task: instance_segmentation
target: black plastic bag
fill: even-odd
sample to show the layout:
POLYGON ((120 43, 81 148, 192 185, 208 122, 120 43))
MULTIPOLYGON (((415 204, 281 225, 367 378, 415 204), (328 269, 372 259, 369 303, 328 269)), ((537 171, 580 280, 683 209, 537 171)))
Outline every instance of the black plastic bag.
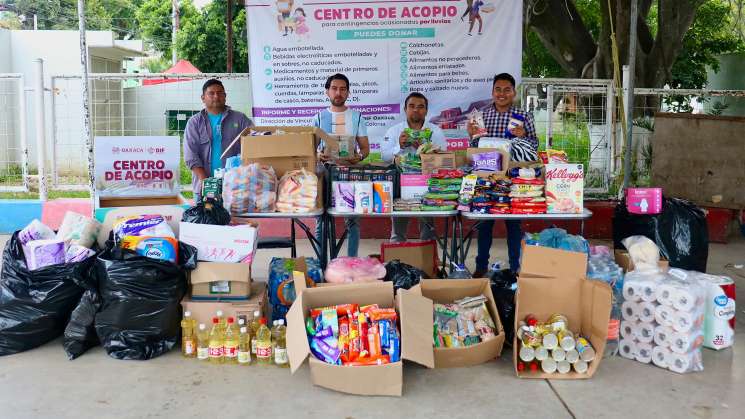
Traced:
POLYGON ((31 271, 27 269, 23 248, 16 231, 6 244, 3 254, 2 272, 0 276, 0 356, 12 354, 35 348, 60 336, 63 332, 72 311, 91 280, 91 268, 96 259, 92 257, 82 262, 54 265, 31 271))
POLYGON ((219 202, 209 203, 200 203, 195 206, 188 209, 184 212, 181 221, 198 224, 223 225, 229 225, 231 218, 229 213, 219 202))
POLYGON ((101 297, 96 288, 91 288, 84 292, 77 306, 73 311, 69 321, 64 331, 63 346, 69 360, 75 359, 84 353, 89 349, 100 344, 94 325, 95 317, 101 306, 101 297))
POLYGON ((425 273, 416 267, 403 263, 400 260, 396 259, 385 263, 386 275, 383 281, 388 281, 393 282, 394 288, 396 292, 400 289, 409 289, 415 285, 417 285, 425 275, 425 273))
POLYGON ((196 248, 179 242, 178 264, 147 258, 130 251, 117 248, 109 240, 105 251, 98 256, 95 266, 95 275, 98 281, 102 303, 101 310, 95 315, 95 329, 103 347, 112 358, 123 359, 144 360, 153 358, 168 352, 179 342, 181 313, 180 302, 187 290, 187 282, 186 271, 196 268, 196 248))
POLYGON ((509 269, 493 272, 490 278, 492 294, 493 294, 501 322, 505 332, 505 341, 508 345, 512 345, 514 334, 515 310, 515 290, 512 288, 517 281, 515 274, 509 269))
POLYGON ((655 215, 643 215, 631 214, 627 211, 625 199, 617 205, 614 212, 613 227, 614 248, 623 249, 622 240, 630 236, 641 235, 648 237, 658 245, 661 255, 669 261, 671 267, 702 272, 706 272, 709 241, 708 228, 704 211, 688 201, 674 198, 663 199, 662 213, 655 215))

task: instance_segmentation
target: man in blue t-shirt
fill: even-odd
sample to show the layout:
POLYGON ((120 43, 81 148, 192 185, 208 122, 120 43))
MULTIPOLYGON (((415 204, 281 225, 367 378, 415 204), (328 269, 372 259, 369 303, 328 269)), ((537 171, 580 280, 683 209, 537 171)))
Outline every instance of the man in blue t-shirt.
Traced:
MULTIPOLYGON (((367 135, 367 123, 361 113, 346 106, 346 101, 349 95, 350 82, 344 74, 334 74, 327 79, 325 86, 327 96, 331 103, 330 107, 323 110, 316 114, 312 123, 329 134, 336 136, 350 136, 355 138, 354 152, 349 157, 337 159, 334 164, 346 166, 357 164, 369 155, 369 143, 367 135)), ((348 229, 348 256, 357 256, 359 244, 359 225, 355 224, 348 229)), ((323 152, 320 159, 325 162, 329 157, 323 152)), ((320 237, 320 222, 316 229, 316 237, 320 237)))
POLYGON ((214 171, 224 167, 225 159, 240 154, 240 144, 237 142, 231 145, 232 141, 246 128, 251 126, 252 122, 245 114, 231 109, 226 103, 226 93, 223 85, 219 80, 211 79, 204 83, 201 99, 204 105, 204 109, 190 118, 186 126, 184 136, 184 162, 192 172, 192 186, 196 203, 201 195, 201 181, 214 175, 214 171))

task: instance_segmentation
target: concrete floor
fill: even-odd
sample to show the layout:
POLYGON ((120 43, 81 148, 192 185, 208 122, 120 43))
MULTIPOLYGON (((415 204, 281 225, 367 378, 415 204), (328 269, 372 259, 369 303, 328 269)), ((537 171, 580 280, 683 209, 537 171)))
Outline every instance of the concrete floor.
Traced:
MULTIPOLYGON (((352 418, 382 417, 429 418, 443 416, 477 418, 498 416, 536 418, 656 417, 741 418, 745 409, 745 339, 740 338, 734 348, 718 352, 704 349, 705 372, 681 375, 618 357, 604 361, 593 379, 576 381, 516 379, 514 375, 508 347, 497 361, 477 367, 442 370, 428 370, 415 364, 407 364, 404 370, 404 396, 400 398, 364 397, 346 395, 310 385, 309 368, 303 367, 292 377, 288 370, 273 368, 204 365, 192 360, 183 360, 176 351, 147 362, 120 361, 109 358, 101 348, 96 348, 74 361, 67 361, 59 339, 35 350, 0 358, 0 418, 53 418, 246 417, 256 416, 273 417, 352 418)), ((712 273, 725 272, 726 263, 745 263, 745 239, 725 245, 711 245, 708 270, 712 273)), ((266 278, 266 268, 271 255, 260 251, 253 270, 258 279, 266 278)), ((360 254, 377 253, 377 241, 363 240, 360 254)), ((504 240, 496 240, 492 257, 506 259, 504 240)), ((737 334, 745 333, 745 311, 738 310, 737 334)), ((731 272, 741 290, 745 290, 745 277, 738 277, 731 272)), ((310 254, 309 245, 302 243, 301 254, 310 254)), ((745 304, 745 292, 740 292, 740 303, 745 304)), ((7 237, 0 237, 1 246, 7 237)))

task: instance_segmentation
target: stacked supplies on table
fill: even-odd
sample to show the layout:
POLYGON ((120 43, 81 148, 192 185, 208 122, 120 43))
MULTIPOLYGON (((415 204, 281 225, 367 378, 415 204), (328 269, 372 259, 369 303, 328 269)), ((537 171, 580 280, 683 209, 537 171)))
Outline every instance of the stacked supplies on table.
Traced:
POLYGON ((425 194, 422 201, 422 211, 445 211, 454 210, 458 205, 459 194, 461 187, 463 176, 463 172, 459 170, 447 170, 441 169, 436 171, 428 181, 428 193, 425 194))
POLYGON ((471 204, 471 212, 481 214, 508 214, 510 211, 510 189, 511 183, 510 179, 495 175, 490 175, 487 177, 480 177, 477 179, 471 204))
POLYGON ((544 196, 545 182, 541 177, 542 171, 541 167, 512 167, 507 173, 512 180, 512 184, 510 192, 511 202, 511 213, 516 214, 541 214, 546 213, 547 207, 546 200, 544 196))

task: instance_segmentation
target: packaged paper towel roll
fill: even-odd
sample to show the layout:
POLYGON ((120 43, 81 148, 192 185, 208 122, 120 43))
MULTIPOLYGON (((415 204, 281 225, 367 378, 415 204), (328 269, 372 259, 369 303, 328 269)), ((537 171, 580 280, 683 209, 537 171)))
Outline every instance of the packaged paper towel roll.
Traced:
POLYGON ((655 321, 656 305, 652 302, 646 301, 641 302, 636 304, 638 304, 637 308, 636 313, 640 321, 648 323, 655 321))
POLYGON ((23 246, 24 245, 35 240, 48 240, 55 239, 56 236, 53 230, 41 222, 37 219, 35 219, 19 232, 18 238, 23 246))
POLYGON ((703 303, 694 293, 687 289, 681 288, 677 288, 673 296, 673 307, 677 310, 684 311, 688 312, 693 311, 703 303))
POLYGON ((66 212, 56 237, 66 243, 66 245, 79 245, 87 248, 91 248, 95 242, 99 234, 102 225, 97 221, 93 219, 74 212, 66 212))
POLYGON ((702 345, 703 341, 703 334, 694 335, 690 335, 681 333, 677 333, 673 335, 671 340, 671 344, 670 348, 672 352, 682 354, 693 351, 697 349, 702 345))
POLYGON ((647 302, 656 301, 656 294, 657 284, 652 281, 642 281, 639 286, 641 291, 641 300, 647 302))
POLYGON ((635 333, 637 326, 639 323, 638 321, 622 320, 620 328, 620 334, 622 338, 633 340, 635 337, 635 333))
POLYGON ((656 345, 661 346, 668 347, 671 345, 672 339, 675 333, 672 328, 665 326, 657 326, 655 329, 654 339, 653 340, 656 345))
POLYGON ((33 240, 24 246, 25 259, 29 270, 35 270, 49 266, 65 263, 65 247, 63 241, 55 239, 49 240, 33 240))
POLYGON ((654 339, 655 329, 654 324, 650 323, 639 323, 635 329, 635 336, 637 340, 641 343, 652 343, 654 339))
POLYGON ((673 322, 673 317, 674 309, 666 305, 658 305, 655 309, 655 321, 659 324, 663 326, 672 326, 673 322))
POLYGON ((630 302, 634 302, 641 301, 641 288, 638 286, 639 282, 625 282, 623 286, 623 292, 624 300, 630 302))
POLYGON ((668 360, 671 355, 671 351, 663 346, 655 346, 652 350, 652 362, 657 366, 663 368, 668 368, 668 360))
POLYGON ((656 298, 659 303, 663 305, 673 307, 673 296, 676 290, 675 286, 671 282, 666 282, 659 285, 656 294, 656 298))
POLYGON ((637 311, 638 309, 638 303, 631 301, 627 301, 623 303, 621 308, 622 312, 622 319, 632 321, 637 321, 639 318, 637 311))
POLYGON ((683 333, 688 333, 695 329, 701 328, 703 321, 703 313, 694 313, 682 311, 677 311, 673 313, 673 322, 672 326, 674 330, 683 333))
POLYGON ((621 339, 619 343, 619 352, 622 357, 629 359, 635 359, 637 351, 636 343, 631 339, 621 339))
POLYGON ((333 182, 332 189, 333 189, 334 207, 336 211, 344 213, 353 213, 355 206, 355 187, 353 182, 333 182))
POLYGON ((645 363, 652 363, 652 354, 653 348, 652 344, 640 342, 636 344, 636 352, 635 359, 640 362, 645 363))
POLYGON ((355 182, 355 203, 354 212, 360 214, 368 214, 373 212, 373 186, 372 182, 355 182))
POLYGON ((694 351, 694 352, 683 354, 671 353, 667 360, 668 368, 672 371, 678 373, 685 373, 704 370, 700 351, 694 351))

